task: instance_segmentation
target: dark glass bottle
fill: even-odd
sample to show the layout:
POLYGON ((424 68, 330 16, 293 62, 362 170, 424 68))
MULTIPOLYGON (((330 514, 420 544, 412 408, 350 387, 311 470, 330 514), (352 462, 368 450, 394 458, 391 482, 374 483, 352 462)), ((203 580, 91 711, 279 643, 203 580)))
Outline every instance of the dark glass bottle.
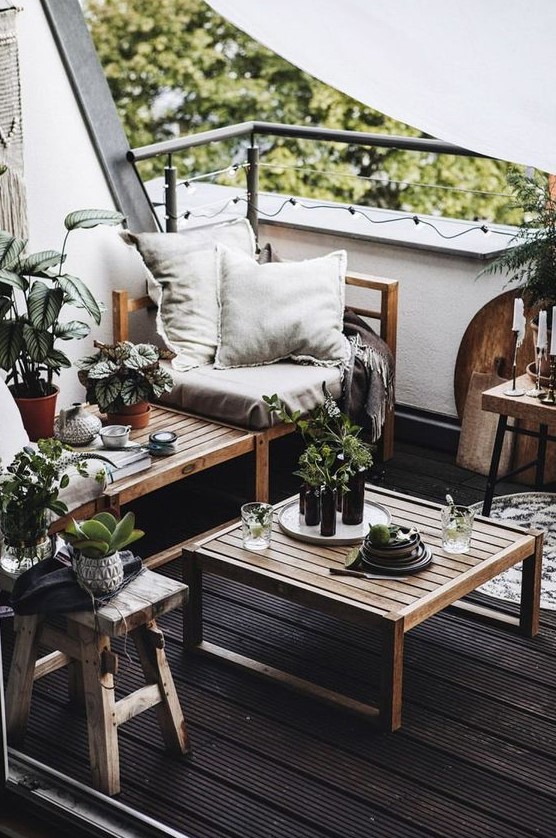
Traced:
POLYGON ((347 484, 349 491, 344 495, 342 513, 342 523, 346 525, 358 525, 363 521, 364 507, 365 485, 366 470, 363 469, 350 476, 347 484))
POLYGON ((307 484, 304 482, 300 484, 299 495, 299 514, 304 517, 305 509, 305 495, 308 488, 307 484))
POLYGON ((323 536, 332 536, 336 534, 337 492, 336 488, 324 487, 321 491, 321 510, 320 533, 323 536))
POLYGON ((304 506, 305 524, 308 526, 317 526, 320 521, 320 487, 307 486, 305 493, 304 506))

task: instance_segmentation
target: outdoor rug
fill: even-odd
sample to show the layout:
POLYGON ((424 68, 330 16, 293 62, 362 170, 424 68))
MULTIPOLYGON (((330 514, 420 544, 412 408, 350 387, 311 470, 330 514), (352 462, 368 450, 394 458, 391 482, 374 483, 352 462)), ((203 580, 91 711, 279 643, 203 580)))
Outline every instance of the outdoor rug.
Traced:
MULTIPOLYGON (((528 529, 533 528, 545 531, 544 540, 541 599, 541 607, 556 610, 556 494, 535 492, 530 492, 494 497, 489 517, 528 529)), ((506 571, 477 589, 481 593, 511 602, 520 603, 521 564, 506 571)), ((480 514, 482 507, 482 502, 470 506, 480 514)))

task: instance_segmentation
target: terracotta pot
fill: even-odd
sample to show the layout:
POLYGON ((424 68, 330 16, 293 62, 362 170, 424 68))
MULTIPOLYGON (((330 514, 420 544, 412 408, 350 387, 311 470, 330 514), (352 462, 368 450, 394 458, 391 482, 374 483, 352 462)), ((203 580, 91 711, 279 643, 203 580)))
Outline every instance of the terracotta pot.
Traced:
POLYGON ((109 424, 122 425, 129 425, 134 429, 139 429, 147 427, 149 423, 151 407, 148 402, 141 402, 136 404, 122 407, 118 413, 107 413, 107 420, 109 424))
POLYGON ((60 389, 54 386, 54 392, 46 396, 30 398, 22 398, 14 395, 14 399, 19 409, 23 422, 25 428, 31 441, 36 441, 42 438, 49 438, 54 436, 54 421, 56 409, 56 400, 60 389))

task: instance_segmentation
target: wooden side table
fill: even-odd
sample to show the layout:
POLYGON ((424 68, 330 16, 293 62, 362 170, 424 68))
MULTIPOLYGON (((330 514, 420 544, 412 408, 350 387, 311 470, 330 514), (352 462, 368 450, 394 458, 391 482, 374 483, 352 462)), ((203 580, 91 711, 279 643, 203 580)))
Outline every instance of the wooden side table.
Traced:
MULTIPOLYGON (((537 398, 525 396, 516 397, 505 395, 505 391, 511 387, 511 382, 508 381, 482 393, 482 409, 499 414, 499 418, 487 481, 482 511, 482 515, 489 515, 497 482, 501 451, 506 432, 533 438, 537 440, 537 450, 535 459, 519 466, 503 476, 505 480, 535 466, 534 489, 542 489, 544 482, 547 442, 556 442, 556 407, 545 404, 537 398), (509 425, 509 417, 537 426, 537 430, 509 425)), ((526 391, 532 387, 532 381, 526 374, 516 379, 516 387, 526 391)))
POLYGON ((156 624, 155 617, 181 606, 187 598, 188 588, 182 583, 145 570, 107 604, 94 613, 85 611, 66 614, 66 631, 51 626, 44 615, 15 616, 16 641, 9 675, 6 699, 7 733, 10 744, 19 744, 25 736, 30 710, 33 682, 64 666, 70 667, 68 683, 71 701, 85 706, 93 787, 112 796, 120 791, 120 774, 117 730, 121 724, 153 706, 157 708, 158 720, 167 749, 179 757, 189 750, 187 729, 164 649, 164 636, 156 624), (145 679, 145 685, 119 700, 115 699, 114 680, 119 660, 111 649, 111 638, 128 634, 134 640, 145 679), (38 660, 39 643, 56 650, 38 660))

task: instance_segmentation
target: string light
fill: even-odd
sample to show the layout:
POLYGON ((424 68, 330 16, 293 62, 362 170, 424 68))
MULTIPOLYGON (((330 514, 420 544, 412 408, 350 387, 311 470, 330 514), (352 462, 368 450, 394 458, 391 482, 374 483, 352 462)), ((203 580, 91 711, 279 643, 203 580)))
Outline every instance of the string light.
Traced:
MULTIPOLYGON (((444 240, 452 240, 472 232, 479 231, 485 235, 496 234, 511 237, 511 233, 492 229, 485 224, 474 224, 454 234, 447 234, 443 232, 432 222, 417 215, 401 215, 394 218, 384 218, 378 219, 366 212, 351 206, 324 204, 307 204, 292 196, 283 200, 275 211, 266 211, 258 206, 258 214, 266 218, 274 218, 280 215, 287 206, 297 209, 312 210, 319 209, 347 211, 355 220, 362 219, 374 225, 379 225, 411 221, 416 228, 426 227, 432 230, 444 240)), ((223 205, 220 201, 197 207, 195 211, 189 210, 183 214, 183 218, 205 218, 212 219, 223 213, 231 203, 235 205, 241 202, 252 208, 252 204, 247 197, 237 195, 232 198, 226 199, 223 205), (211 208, 219 205, 219 210, 209 214, 197 212, 198 210, 211 208)))
POLYGON ((201 174, 188 178, 180 182, 178 185, 184 186, 189 192, 191 195, 195 189, 194 184, 199 181, 213 178, 224 173, 234 177, 241 168, 249 168, 249 163, 242 163, 240 164, 233 164, 224 168, 201 174))

